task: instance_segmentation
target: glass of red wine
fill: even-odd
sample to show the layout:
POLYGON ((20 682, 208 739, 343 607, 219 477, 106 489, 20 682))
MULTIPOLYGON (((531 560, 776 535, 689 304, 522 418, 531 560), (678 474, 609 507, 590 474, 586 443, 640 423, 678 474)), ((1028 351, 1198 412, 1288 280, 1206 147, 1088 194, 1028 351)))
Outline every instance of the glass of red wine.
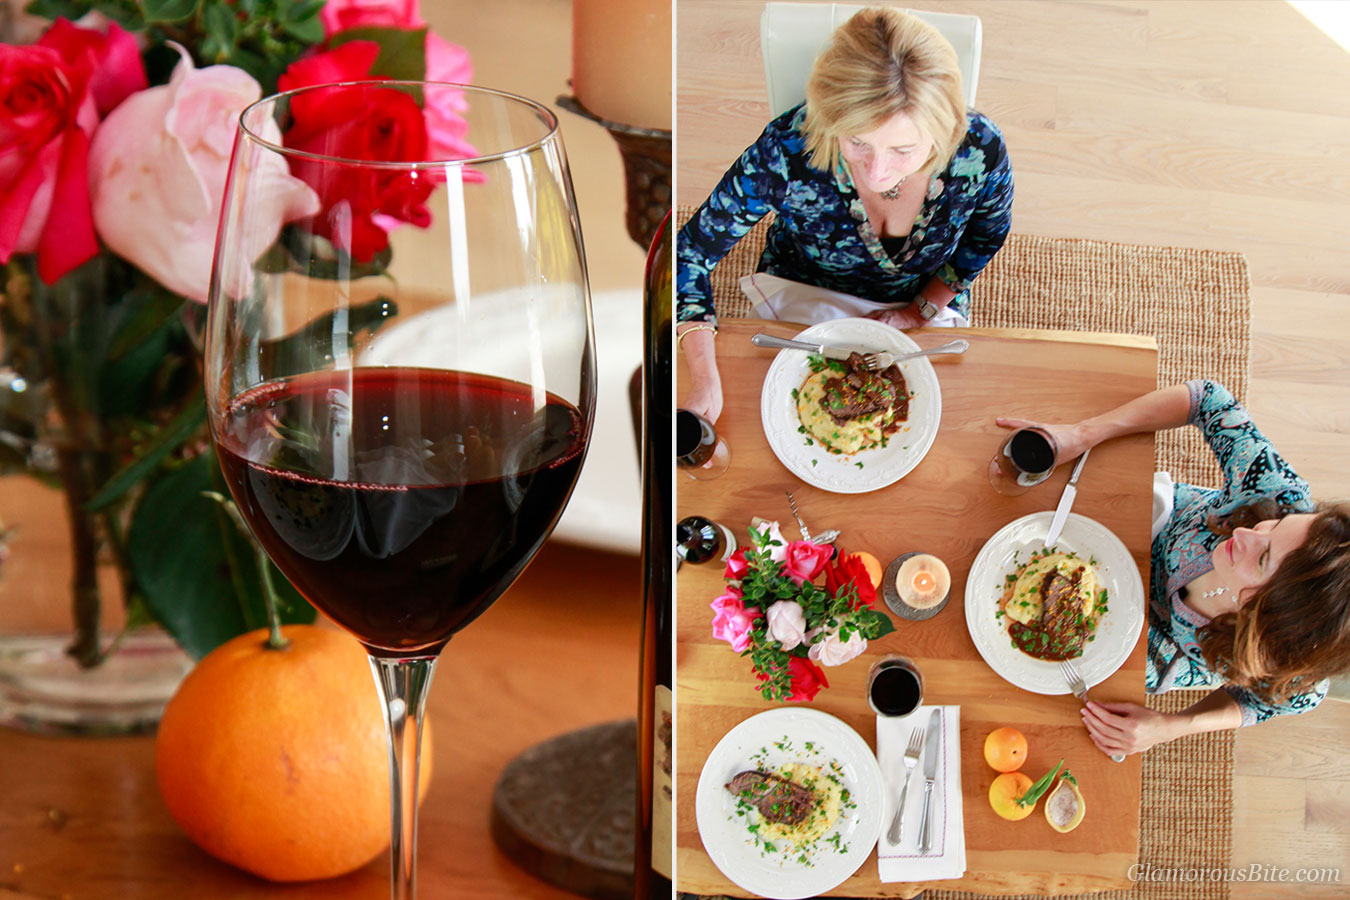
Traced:
POLYGON ((307 599, 366 646, 385 715, 391 749, 392 891, 395 900, 414 897, 418 762, 423 708, 438 656, 450 637, 485 611, 520 574, 554 527, 574 487, 591 431, 596 393, 592 314, 573 191, 556 117, 537 102, 482 88, 409 82, 370 82, 306 88, 263 99, 243 112, 235 141, 212 278, 205 355, 208 410, 215 449, 235 503, 263 548, 307 599))
POLYGON ((923 677, 911 658, 893 654, 876 661, 869 672, 867 692, 868 704, 876 714, 887 717, 902 717, 910 715, 921 705, 923 696, 923 677))
POLYGON ((989 477, 991 484, 998 493, 1009 496, 1020 495, 1048 479, 1054 470, 1058 448, 1053 436, 1043 429, 1032 426, 1016 430, 1003 441, 989 465, 989 477))

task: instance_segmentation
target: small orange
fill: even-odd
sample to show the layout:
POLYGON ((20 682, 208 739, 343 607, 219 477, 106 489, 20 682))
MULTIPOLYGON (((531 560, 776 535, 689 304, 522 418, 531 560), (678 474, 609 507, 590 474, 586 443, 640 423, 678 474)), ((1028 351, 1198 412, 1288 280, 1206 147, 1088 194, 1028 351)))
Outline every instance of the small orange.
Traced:
POLYGON ((997 771, 1006 773, 1018 770, 1026 760, 1028 746, 1025 736, 1015 728, 1005 726, 997 729, 989 734, 984 745, 984 756, 988 764, 997 771))
MULTIPOLYGON (((216 857, 265 878, 285 882, 335 877, 365 865, 386 849, 389 839, 389 780, 386 729, 366 653, 353 637, 331 628, 299 625, 282 628, 289 645, 284 649, 268 649, 266 628, 235 638, 205 656, 189 674, 165 709, 156 737, 155 760, 160 791, 171 814, 192 840, 216 857)), ((419 801, 429 785, 432 749, 428 728, 420 761, 419 801)))
POLYGON ((1034 783, 1027 775, 1020 772, 1009 772, 998 775, 989 788, 989 802, 996 813, 1002 818, 1014 821, 1024 819, 1035 809, 1034 804, 1023 806, 1015 802, 1027 793, 1034 783))
POLYGON ((874 588, 879 588, 883 577, 883 569, 877 557, 865 551, 858 551, 848 555, 859 561, 865 569, 874 588))

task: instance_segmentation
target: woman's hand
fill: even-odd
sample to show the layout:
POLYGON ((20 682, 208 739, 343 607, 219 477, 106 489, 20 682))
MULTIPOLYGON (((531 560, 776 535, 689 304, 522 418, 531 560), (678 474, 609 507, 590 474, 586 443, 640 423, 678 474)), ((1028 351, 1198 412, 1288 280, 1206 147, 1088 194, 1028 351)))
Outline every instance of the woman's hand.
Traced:
POLYGON ((1081 712, 1084 724, 1095 745, 1105 754, 1128 754, 1142 752, 1157 744, 1171 740, 1178 736, 1173 717, 1129 702, 1107 703, 1089 701, 1081 712))
POLYGON ((690 390, 678 407, 695 413, 711 423, 715 423, 720 415, 723 405, 723 398, 720 379, 714 375, 711 379, 694 380, 690 390))
POLYGON ((715 423, 723 408, 723 392, 716 360, 714 331, 704 328, 693 328, 681 334, 677 341, 684 353, 688 368, 690 389, 679 406, 701 416, 711 423, 715 423))
POLYGON ((916 303, 912 303, 906 306, 898 308, 875 310, 867 314, 868 318, 874 319, 900 330, 923 327, 929 323, 920 314, 916 303))
POLYGON ((1032 427, 1038 428, 1048 433, 1054 441, 1057 448, 1055 466, 1075 459, 1095 444, 1078 424, 1047 424, 1013 417, 998 417, 995 422, 1000 426, 1013 429, 1032 427))

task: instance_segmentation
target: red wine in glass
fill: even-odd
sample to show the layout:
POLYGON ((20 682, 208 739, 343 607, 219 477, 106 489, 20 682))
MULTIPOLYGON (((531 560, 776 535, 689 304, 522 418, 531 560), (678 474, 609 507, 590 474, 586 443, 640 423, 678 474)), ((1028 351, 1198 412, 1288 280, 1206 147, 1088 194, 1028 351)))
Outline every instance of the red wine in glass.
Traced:
POLYGON ((918 708, 922 701, 923 693, 923 679, 916 666, 907 657, 891 656, 878 661, 869 673, 868 692, 869 706, 879 715, 890 717, 900 717, 908 715, 918 708))
POLYGON ((516 578, 560 515, 578 474, 584 450, 581 414, 570 404, 552 395, 537 409, 528 386, 488 376, 419 368, 371 368, 319 372, 258 386, 229 403, 220 432, 218 457, 239 508, 268 553, 310 601, 372 648, 403 655, 439 645, 485 610, 516 578))

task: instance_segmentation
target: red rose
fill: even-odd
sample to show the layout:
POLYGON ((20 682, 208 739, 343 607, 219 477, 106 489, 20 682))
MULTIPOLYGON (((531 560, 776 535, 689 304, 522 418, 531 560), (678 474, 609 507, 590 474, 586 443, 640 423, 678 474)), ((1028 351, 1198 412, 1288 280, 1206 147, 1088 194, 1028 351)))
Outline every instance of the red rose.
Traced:
MULTIPOLYGON (((393 162, 413 162, 427 159, 427 132, 423 112, 412 96, 399 90, 374 86, 311 91, 292 99, 290 106, 292 123, 284 135, 284 144, 291 149, 342 159, 393 162)), ((438 180, 435 172, 374 169, 337 162, 291 159, 292 173, 310 185, 320 198, 321 209, 310 222, 311 229, 348 252, 356 261, 366 262, 388 245, 387 231, 377 221, 383 215, 426 228, 432 219, 424 204, 438 180)), ((343 81, 368 80, 370 69, 379 54, 379 45, 366 41, 353 41, 296 62, 278 80, 280 91, 343 81)))
POLYGON ((829 683, 822 669, 807 659, 794 656, 789 659, 789 671, 791 675, 791 691, 789 701, 806 702, 813 700, 822 688, 829 687, 829 683))
POLYGON ((728 580, 737 580, 742 579, 749 569, 749 565, 746 558, 747 548, 743 547, 732 554, 728 561, 723 577, 728 580))
POLYGON ((852 554, 845 554, 841 552, 836 562, 826 568, 825 584, 827 592, 836 598, 842 590, 852 583, 857 592, 857 600, 852 608, 859 609, 872 607, 876 599, 876 590, 867 571, 860 558, 852 554))
POLYGON ((98 253, 89 199, 87 166, 89 139, 98 124, 100 111, 107 112, 129 94, 146 86, 144 70, 130 35, 113 24, 106 35, 58 19, 35 46, 0 45, 0 262, 8 262, 14 253, 38 253, 38 275, 49 284, 98 253))
POLYGON ((788 545, 784 562, 784 572, 798 585, 816 578, 821 572, 833 553, 833 548, 828 545, 820 545, 805 541, 796 541, 788 545))

